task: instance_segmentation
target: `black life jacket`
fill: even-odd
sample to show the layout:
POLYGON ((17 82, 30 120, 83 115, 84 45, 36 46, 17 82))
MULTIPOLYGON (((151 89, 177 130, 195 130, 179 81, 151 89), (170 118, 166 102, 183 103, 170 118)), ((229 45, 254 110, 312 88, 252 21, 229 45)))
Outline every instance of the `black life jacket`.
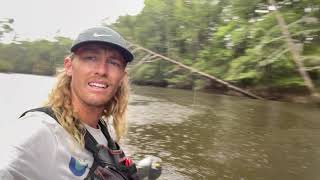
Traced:
MULTIPOLYGON (((101 130, 108 142, 108 146, 99 145, 93 136, 87 131, 86 132, 84 137, 85 143, 85 148, 93 154, 94 160, 92 167, 91 167, 87 177, 84 179, 89 180, 139 180, 139 176, 137 174, 137 170, 135 164, 128 158, 127 158, 117 142, 112 139, 107 129, 105 124, 99 120, 99 125, 101 128, 101 130)), ((26 113, 38 111, 46 113, 54 119, 59 123, 53 111, 50 107, 42 107, 38 108, 32 109, 23 113, 20 118, 24 116, 26 113)))

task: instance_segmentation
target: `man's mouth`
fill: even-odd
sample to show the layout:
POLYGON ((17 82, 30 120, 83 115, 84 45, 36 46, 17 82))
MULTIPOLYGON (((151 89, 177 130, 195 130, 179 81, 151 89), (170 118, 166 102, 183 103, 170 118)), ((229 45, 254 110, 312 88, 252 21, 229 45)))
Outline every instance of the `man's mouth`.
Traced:
POLYGON ((91 87, 98 88, 106 89, 108 86, 108 85, 104 83, 91 82, 87 84, 91 87))

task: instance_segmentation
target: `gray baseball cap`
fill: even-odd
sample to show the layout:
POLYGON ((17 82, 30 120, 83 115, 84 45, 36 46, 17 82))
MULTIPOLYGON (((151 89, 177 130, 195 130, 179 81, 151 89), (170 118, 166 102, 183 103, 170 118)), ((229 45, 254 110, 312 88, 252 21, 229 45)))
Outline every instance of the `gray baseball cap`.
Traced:
POLYGON ((133 60, 135 56, 131 53, 127 47, 127 43, 121 35, 115 31, 107 27, 93 27, 95 28, 90 28, 83 31, 82 31, 74 41, 71 47, 71 52, 75 52, 79 47, 87 43, 94 42, 101 43, 113 46, 114 48, 118 49, 123 56, 126 61, 129 62, 133 60))

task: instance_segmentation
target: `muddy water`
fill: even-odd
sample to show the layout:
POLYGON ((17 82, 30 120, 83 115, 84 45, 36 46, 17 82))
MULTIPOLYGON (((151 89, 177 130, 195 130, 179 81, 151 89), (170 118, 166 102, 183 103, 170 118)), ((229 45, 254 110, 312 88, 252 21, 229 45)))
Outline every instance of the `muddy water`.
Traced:
MULTIPOLYGON (((129 110, 130 130, 124 142, 124 149, 136 159, 149 154, 161 157, 163 161, 163 173, 160 179, 203 179, 270 180, 315 180, 320 176, 320 130, 320 113, 318 108, 306 105, 268 101, 251 100, 246 98, 224 96, 188 91, 148 87, 133 87, 133 93, 130 100, 129 110)), ((2 115, 0 125, 18 117, 26 109, 39 106, 44 101, 54 82, 54 78, 39 76, 15 74, 0 74, 0 107, 2 115)))

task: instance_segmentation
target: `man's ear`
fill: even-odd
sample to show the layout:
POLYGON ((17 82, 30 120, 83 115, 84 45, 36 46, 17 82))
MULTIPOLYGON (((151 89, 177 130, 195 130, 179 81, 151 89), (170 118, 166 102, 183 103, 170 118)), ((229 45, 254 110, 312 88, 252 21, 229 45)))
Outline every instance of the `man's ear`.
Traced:
POLYGON ((65 57, 64 62, 64 69, 67 75, 70 76, 72 75, 72 58, 71 60, 70 56, 66 56, 68 57, 65 57))
POLYGON ((121 81, 121 85, 124 80, 125 79, 129 78, 127 77, 128 73, 126 70, 125 70, 122 76, 121 81))

